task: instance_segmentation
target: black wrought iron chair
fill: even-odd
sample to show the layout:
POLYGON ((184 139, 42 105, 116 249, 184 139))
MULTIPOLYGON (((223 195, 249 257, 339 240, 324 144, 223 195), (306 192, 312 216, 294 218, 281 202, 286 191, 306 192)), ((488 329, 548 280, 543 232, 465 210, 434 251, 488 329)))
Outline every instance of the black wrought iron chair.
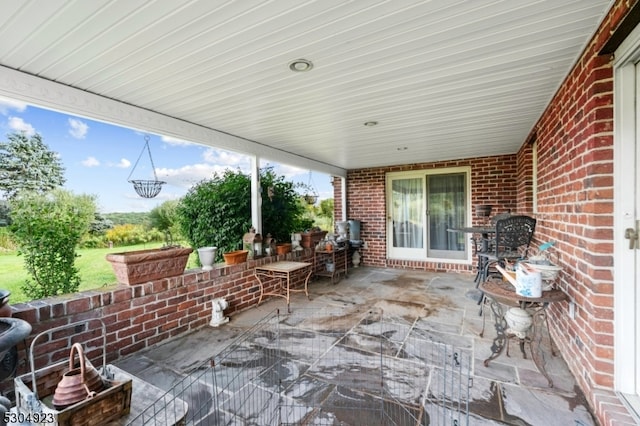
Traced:
POLYGON ((476 287, 482 282, 486 281, 489 276, 492 267, 499 263, 503 268, 505 265, 505 261, 515 261, 526 258, 533 235, 535 230, 536 222, 535 218, 523 215, 514 215, 497 220, 495 236, 488 245, 491 249, 485 252, 478 252, 479 264, 482 265, 478 282, 476 287))
MULTIPOLYGON (((494 243, 493 233, 491 233, 491 238, 487 240, 488 235, 474 234, 471 238, 473 252, 471 253, 477 258, 476 265, 477 273, 474 281, 477 288, 483 280, 483 269, 486 259, 478 255, 482 253, 493 250, 493 241, 494 243)), ((513 216, 511 212, 507 212, 497 214, 490 219, 490 227, 495 228, 497 221, 503 219, 513 216)))

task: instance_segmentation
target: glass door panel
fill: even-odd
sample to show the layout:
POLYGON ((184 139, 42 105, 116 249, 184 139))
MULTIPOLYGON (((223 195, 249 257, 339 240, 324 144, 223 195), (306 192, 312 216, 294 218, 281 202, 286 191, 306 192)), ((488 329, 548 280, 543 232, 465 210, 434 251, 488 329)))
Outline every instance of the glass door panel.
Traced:
POLYGON ((466 210, 466 173, 450 173, 452 174, 427 175, 426 179, 427 201, 427 237, 428 241, 427 258, 462 259, 467 259, 467 239, 468 235, 457 232, 449 232, 448 229, 465 226, 466 210))
POLYGON ((414 259, 424 259, 425 253, 424 240, 425 236, 424 215, 424 177, 408 177, 390 178, 388 183, 390 190, 388 201, 388 226, 387 233, 389 245, 389 256, 393 258, 414 259))

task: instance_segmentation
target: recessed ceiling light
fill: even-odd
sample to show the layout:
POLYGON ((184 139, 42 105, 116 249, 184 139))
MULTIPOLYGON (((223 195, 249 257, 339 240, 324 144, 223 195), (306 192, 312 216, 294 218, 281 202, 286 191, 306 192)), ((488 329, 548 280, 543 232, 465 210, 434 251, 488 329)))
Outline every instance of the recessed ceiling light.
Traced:
POLYGON ((292 61, 289 65, 290 70, 291 70, 295 72, 304 72, 309 71, 313 68, 313 64, 311 61, 304 59, 299 59, 292 61))
POLYGON ((376 121, 368 121, 364 123, 365 126, 370 127, 376 126, 379 123, 376 121))

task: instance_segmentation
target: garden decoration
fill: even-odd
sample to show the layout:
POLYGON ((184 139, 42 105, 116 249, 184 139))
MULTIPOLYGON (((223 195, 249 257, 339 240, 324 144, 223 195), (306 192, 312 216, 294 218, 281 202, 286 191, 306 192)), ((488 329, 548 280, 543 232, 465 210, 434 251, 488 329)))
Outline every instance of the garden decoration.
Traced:
POLYGON ((138 195, 144 198, 153 198, 159 194, 163 186, 166 182, 158 180, 154 163, 151 154, 149 144, 149 136, 145 134, 145 144, 128 178, 128 182, 133 184, 135 190, 138 195), (154 176, 154 180, 132 180, 131 177, 145 151, 146 148, 152 168, 154 176))
POLYGON ((313 172, 309 171, 309 179, 307 187, 307 192, 303 197, 307 203, 307 204, 312 205, 316 203, 318 199, 318 194, 313 184, 312 177, 312 173, 313 172))

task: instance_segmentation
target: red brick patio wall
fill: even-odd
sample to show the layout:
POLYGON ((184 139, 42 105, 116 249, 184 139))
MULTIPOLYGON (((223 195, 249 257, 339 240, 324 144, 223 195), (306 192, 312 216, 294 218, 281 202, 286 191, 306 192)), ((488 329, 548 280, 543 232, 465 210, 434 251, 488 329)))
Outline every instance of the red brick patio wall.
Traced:
MULTIPOLYGON (((634 422, 612 391, 614 386, 613 273, 613 72, 611 55, 598 56, 598 52, 608 40, 612 31, 627 13, 634 1, 617 1, 598 31, 536 125, 530 137, 536 139, 538 156, 537 238, 544 241, 557 241, 556 245, 564 271, 561 276, 561 286, 576 304, 576 319, 568 317, 568 303, 553 308, 552 334, 564 357, 603 425, 634 422)), ((525 144, 518 154, 519 170, 529 165, 530 145, 525 144)))
MULTIPOLYGON (((518 212, 516 201, 517 185, 517 158, 515 154, 500 156, 417 164, 369 169, 349 170, 347 180, 347 218, 361 220, 361 237, 367 244, 367 248, 360 251, 362 256, 361 261, 364 265, 383 267, 394 267, 445 272, 473 272, 473 264, 399 260, 387 258, 386 233, 387 217, 385 204, 386 184, 386 174, 392 172, 439 169, 468 166, 471 170, 471 204, 493 204, 493 213, 509 211, 518 212)), ((336 200, 341 196, 339 183, 334 184, 336 200)), ((471 216, 475 224, 484 219, 474 215, 471 216)), ((341 214, 341 210, 336 210, 336 218, 341 214)))
MULTIPOLYGON (((241 264, 228 266, 220 265, 211 271, 187 270, 183 275, 136 285, 119 285, 114 288, 82 292, 75 294, 13 305, 13 317, 24 319, 32 325, 32 334, 26 340, 29 345, 37 334, 52 328, 90 319, 100 319, 106 324, 108 363, 160 342, 200 328, 207 325, 211 319, 211 300, 223 296, 230 305, 224 312, 225 316, 257 305, 260 294, 258 283, 253 274, 254 267, 279 260, 293 260, 293 253, 288 254, 253 260, 241 264)), ((70 337, 75 332, 72 327, 69 332, 55 333, 52 340, 39 339, 35 348, 35 365, 38 369, 69 357, 70 337)), ((91 360, 102 360, 102 334, 92 330, 81 335, 75 335, 74 339, 83 343, 91 360)), ((20 359, 19 374, 29 371, 24 358, 24 348, 20 348, 20 359)), ((312 249, 307 249, 295 260, 312 261, 312 249)), ((273 291, 278 282, 275 278, 265 282, 265 292, 273 291)), ((293 285, 299 286, 304 282, 298 276, 293 285)))

